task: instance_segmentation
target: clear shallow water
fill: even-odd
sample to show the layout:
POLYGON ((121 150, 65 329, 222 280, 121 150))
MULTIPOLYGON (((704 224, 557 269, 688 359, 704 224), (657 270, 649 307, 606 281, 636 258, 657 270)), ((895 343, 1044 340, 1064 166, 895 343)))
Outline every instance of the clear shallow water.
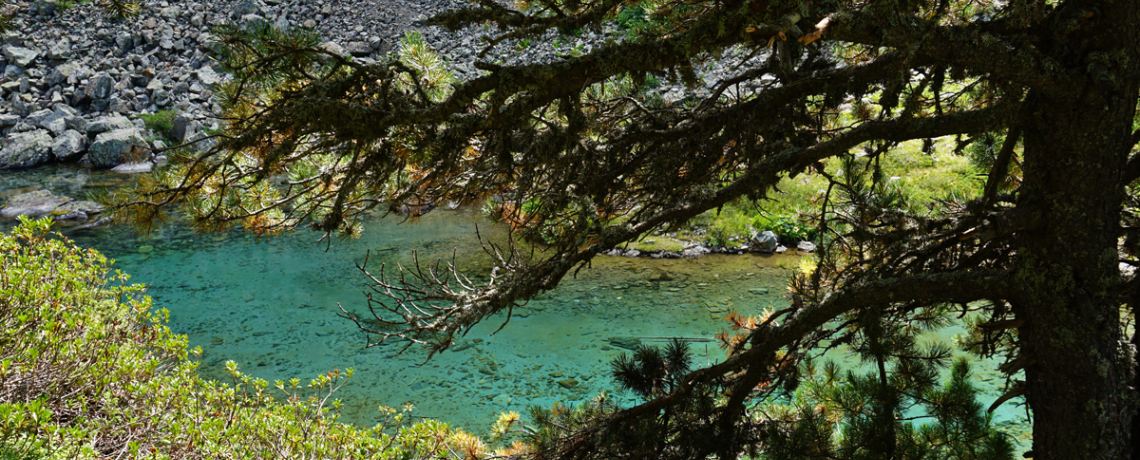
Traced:
MULTIPOLYGON (((184 228, 170 227, 141 238, 122 228, 64 231, 79 243, 101 249, 137 282, 146 284, 156 306, 170 310, 170 327, 204 350, 201 373, 225 381, 224 362, 234 359, 245 373, 271 381, 298 377, 304 381, 333 369, 356 368, 354 378, 338 392, 344 420, 367 426, 378 420, 377 406, 416 405, 416 415, 440 419, 484 434, 499 412, 561 402, 582 402, 605 390, 619 401, 634 402, 615 390, 609 375, 609 361, 626 351, 609 343, 612 338, 692 337, 709 338, 726 325, 722 317, 731 309, 747 314, 786 303, 783 295, 788 268, 796 266, 795 256, 708 256, 697 259, 662 260, 604 257, 516 312, 507 327, 493 335, 505 316, 491 317, 459 341, 454 348, 423 364, 426 353, 413 347, 401 356, 391 356, 402 344, 364 349, 366 338, 352 323, 336 316, 338 302, 348 310, 363 311, 366 278, 354 267, 372 250, 370 265, 409 263, 415 250, 423 261, 455 256, 459 267, 472 274, 487 273, 491 263, 475 237, 476 225, 485 238, 503 238, 503 230, 470 210, 433 212, 414 225, 395 218, 370 221, 362 239, 318 243, 316 233, 304 231, 261 240, 236 231, 224 236, 196 235, 184 228)), ((115 185, 126 178, 115 174, 59 167, 20 173, 0 172, 0 191, 40 186, 78 198, 86 189, 115 185)), ((993 363, 983 362, 973 367, 988 404, 999 396, 1002 379, 993 363)), ((998 421, 1026 443, 1024 411, 1008 403, 997 412, 998 421)), ((712 344, 694 343, 700 362, 720 360, 724 354, 712 344)), ((962 331, 951 328, 938 335, 944 340, 962 331)))

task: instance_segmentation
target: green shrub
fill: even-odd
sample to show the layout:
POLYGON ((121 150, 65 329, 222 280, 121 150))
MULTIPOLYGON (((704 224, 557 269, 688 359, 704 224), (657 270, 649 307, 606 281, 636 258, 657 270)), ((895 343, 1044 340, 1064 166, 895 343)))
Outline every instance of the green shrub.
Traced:
POLYGON ((809 240, 814 240, 817 232, 816 228, 807 223, 801 218, 796 215, 785 215, 768 216, 762 215, 756 216, 751 223, 752 227, 759 231, 771 231, 777 235, 782 242, 788 242, 809 240))
POLYGON ((0 387, 0 459, 189 458, 244 458, 248 459, 315 458, 422 459, 450 457, 452 453, 484 452, 480 439, 431 419, 411 424, 406 410, 382 409, 387 421, 367 430, 337 422, 339 403, 330 398, 353 374, 334 370, 303 385, 300 379, 273 383, 243 375, 235 362, 226 363, 232 381, 223 383, 203 379, 196 374, 197 363, 187 358, 200 354, 199 350, 188 351, 186 337, 172 334, 166 325, 166 310, 153 311, 141 285, 129 285, 127 275, 111 269, 111 262, 95 250, 79 248, 60 236, 47 234, 51 221, 23 219, 10 235, 0 234, 0 387))
POLYGON ((168 136, 173 128, 173 119, 178 116, 179 112, 172 110, 161 110, 153 114, 139 114, 139 118, 142 119, 147 128, 163 136, 168 136))

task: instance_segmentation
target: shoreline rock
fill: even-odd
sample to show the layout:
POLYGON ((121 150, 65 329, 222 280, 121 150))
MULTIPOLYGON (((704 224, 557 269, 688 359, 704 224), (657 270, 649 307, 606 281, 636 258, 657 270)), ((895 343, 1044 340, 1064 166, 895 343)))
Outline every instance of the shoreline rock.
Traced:
MULTIPOLYGON (((599 255, 608 256, 638 258, 669 259, 695 258, 710 254, 725 255, 742 255, 750 253, 756 253, 769 255, 774 254, 785 254, 789 249, 782 245, 778 245, 771 251, 756 251, 747 246, 730 247, 708 246, 698 244, 686 247, 682 252, 661 250, 651 251, 642 251, 635 249, 627 249, 617 248, 599 253, 599 255)), ((816 245, 809 241, 799 241, 797 246, 796 254, 805 255, 815 251, 816 245)))

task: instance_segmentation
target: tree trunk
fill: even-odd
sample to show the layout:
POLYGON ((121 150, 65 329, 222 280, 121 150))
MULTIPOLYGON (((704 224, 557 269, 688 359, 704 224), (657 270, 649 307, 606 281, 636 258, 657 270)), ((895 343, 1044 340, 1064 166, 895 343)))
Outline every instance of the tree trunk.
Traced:
POLYGON ((1132 396, 1130 358, 1122 348, 1117 290, 1120 282, 1117 247, 1117 229, 1124 190, 1123 173, 1129 151, 1136 90, 1131 81, 1122 97, 1089 87, 1074 99, 1056 100, 1035 92, 1027 98, 1024 152, 1024 181, 1017 203, 1019 210, 1034 213, 1041 225, 1025 232, 1019 242, 1015 278, 1023 295, 1013 304, 1017 317, 1027 321, 1019 332, 1023 352, 1031 356, 1034 363, 1026 368, 1026 397, 1033 414, 1033 457, 1039 459, 1122 459, 1131 457, 1131 423, 1135 407, 1132 396))

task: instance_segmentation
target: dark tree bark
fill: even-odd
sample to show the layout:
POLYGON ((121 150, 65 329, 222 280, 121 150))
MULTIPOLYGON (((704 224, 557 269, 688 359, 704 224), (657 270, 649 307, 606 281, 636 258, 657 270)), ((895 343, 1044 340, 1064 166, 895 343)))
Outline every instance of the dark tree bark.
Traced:
POLYGON ((1118 236, 1124 195, 1126 162, 1132 147, 1131 135, 1137 99, 1137 26, 1140 22, 1140 8, 1132 1, 1069 3, 1067 8, 1083 7, 1084 28, 1052 37, 1052 54, 1081 78, 1082 85, 1051 96, 1033 90, 1025 102, 1024 180, 1016 206, 1034 214, 1042 225, 1023 233, 1012 277, 1021 293, 1013 303, 1015 314, 1026 322, 1020 330, 1022 350, 1035 363, 1026 367, 1026 398, 1033 415, 1034 459, 1129 458, 1137 440, 1131 439, 1136 395, 1130 384, 1133 362, 1121 345, 1120 317, 1118 236), (1108 62, 1096 62, 1097 54, 1118 56, 1108 62))
POLYGON ((1034 458, 1051 459, 1082 458, 1125 458, 1132 448, 1128 433, 1133 409, 1127 358, 1120 353, 1119 301, 1116 295, 1119 278, 1116 229, 1123 192, 1121 174, 1128 149, 1123 142, 1131 125, 1133 102, 1118 102, 1106 112, 1102 98, 1094 97, 1095 102, 1051 100, 1042 96, 1030 96, 1029 109, 1036 115, 1026 126, 1024 182, 1017 206, 1038 214, 1042 226, 1024 232, 1012 279, 1020 293, 1013 305, 1016 316, 1026 321, 1021 329, 1022 353, 1033 358, 1034 363, 1026 368, 1026 397, 1033 414, 1034 458))

